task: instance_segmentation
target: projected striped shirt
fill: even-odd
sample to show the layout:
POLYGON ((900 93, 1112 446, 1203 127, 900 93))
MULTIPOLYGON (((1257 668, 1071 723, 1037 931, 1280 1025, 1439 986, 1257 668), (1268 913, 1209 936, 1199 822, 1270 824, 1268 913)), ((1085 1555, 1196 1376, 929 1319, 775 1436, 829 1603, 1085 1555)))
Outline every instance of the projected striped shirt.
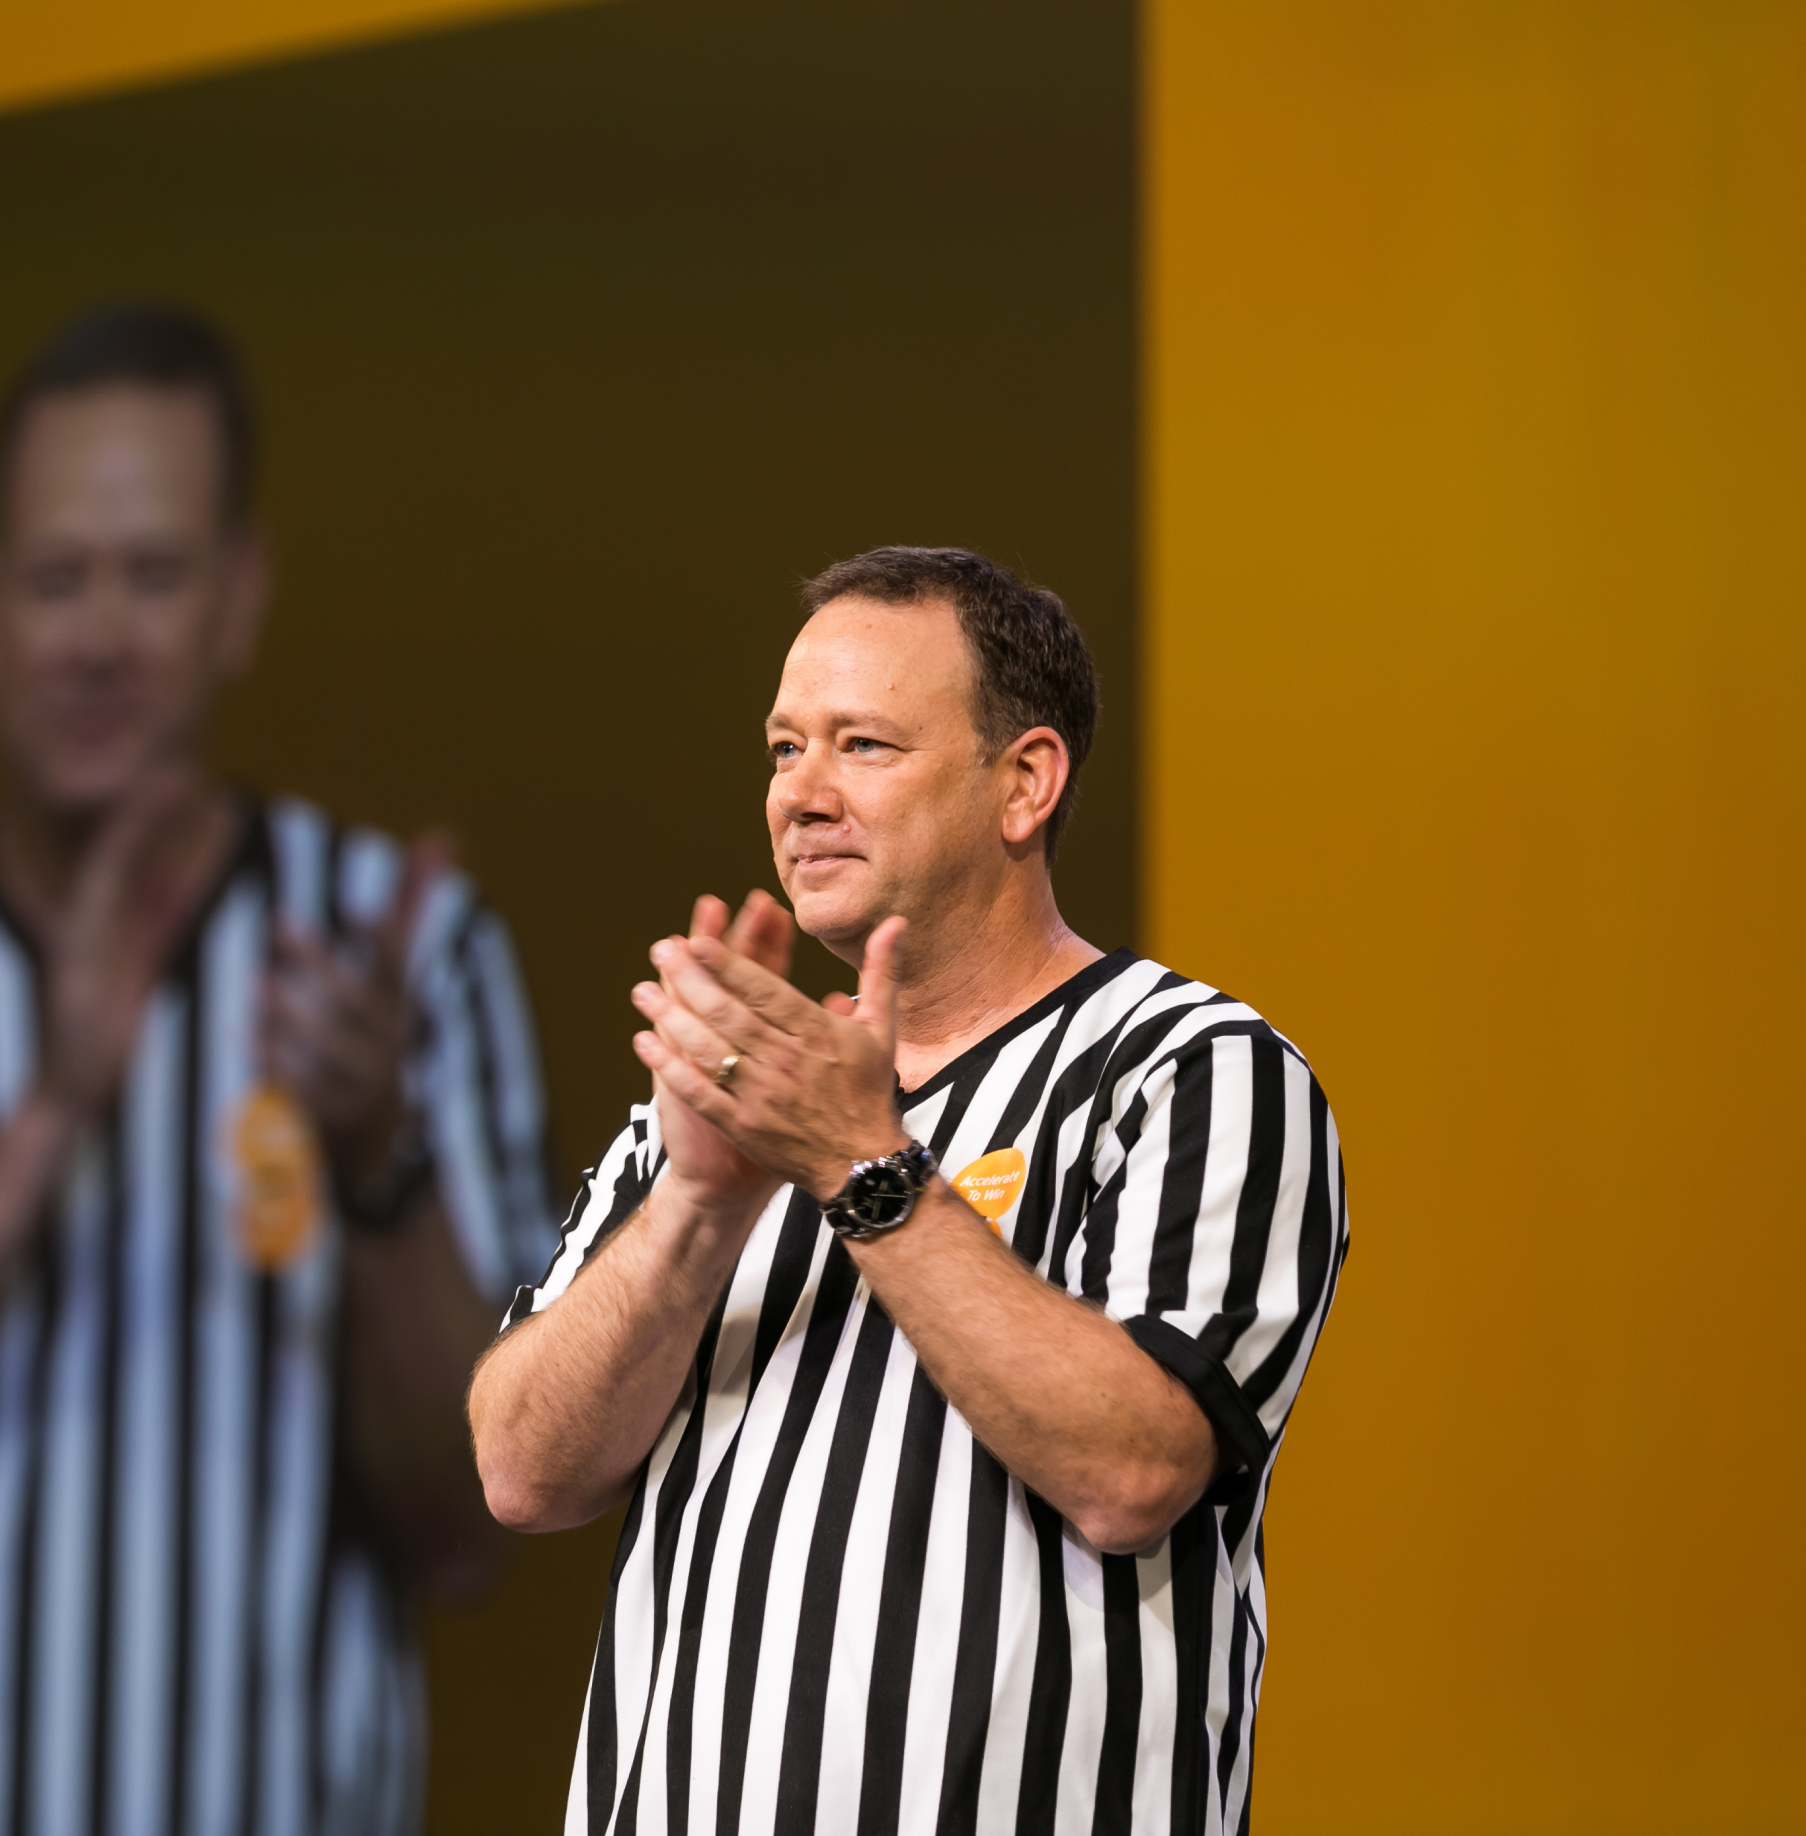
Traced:
MULTIPOLYGON (((1217 1429, 1227 1470, 1166 1538, 1136 1555, 1103 1555, 994 1460, 940 1396, 806 1196, 786 1188, 757 1224, 629 1506, 595 1662, 572 1787, 568 1832, 715 1832, 719 1836, 912 1836, 923 1832, 1232 1831, 1247 1828, 1253 1722, 1268 1640, 1260 1520, 1275 1453, 1331 1299, 1348 1240, 1338 1136, 1321 1091, 1300 1054, 1245 1005, 1124 951, 1094 965, 904 1098, 906 1124, 954 1177, 985 1155, 1021 1155, 1019 1195, 997 1222, 1003 1237, 1049 1281, 1102 1306, 1191 1389, 1217 1429)), ((509 1323, 556 1302, 584 1262, 642 1200, 664 1165, 655 1111, 645 1108, 587 1179, 545 1283, 518 1296, 509 1323)))
MULTIPOLYGON (((335 1355, 340 1233, 331 1220, 294 1259, 265 1272, 240 1253, 229 1123, 255 1074, 255 1019, 273 921, 281 915, 327 932, 386 910, 398 880, 399 850, 371 832, 336 832, 315 809, 287 802, 252 812, 240 851, 150 1005, 114 1112, 86 1140, 0 1315, 0 1827, 14 1836, 392 1836, 418 1827, 423 1730, 421 1684, 402 1597, 365 1522, 336 1436, 335 1355)), ((428 1026, 409 1075, 424 1106, 447 1210, 472 1276, 498 1299, 551 1254, 557 1238, 543 1201, 542 1108, 533 1034, 505 930, 454 875, 429 892, 409 968, 428 1026)), ((0 915, 0 1112, 11 1111, 33 1076, 39 972, 21 931, 0 915)))

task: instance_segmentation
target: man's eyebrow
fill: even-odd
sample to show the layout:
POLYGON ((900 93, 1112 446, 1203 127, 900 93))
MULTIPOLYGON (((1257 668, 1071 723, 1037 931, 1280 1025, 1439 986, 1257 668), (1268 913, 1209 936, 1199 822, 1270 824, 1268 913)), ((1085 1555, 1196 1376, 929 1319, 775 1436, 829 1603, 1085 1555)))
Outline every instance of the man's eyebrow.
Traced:
MULTIPOLYGON (((874 710, 833 711, 827 718, 828 728, 836 731, 849 727, 880 729, 901 732, 904 727, 893 717, 874 710)), ((776 709, 765 719, 764 728, 768 734, 780 728, 798 729, 803 723, 790 717, 781 709, 776 709)))

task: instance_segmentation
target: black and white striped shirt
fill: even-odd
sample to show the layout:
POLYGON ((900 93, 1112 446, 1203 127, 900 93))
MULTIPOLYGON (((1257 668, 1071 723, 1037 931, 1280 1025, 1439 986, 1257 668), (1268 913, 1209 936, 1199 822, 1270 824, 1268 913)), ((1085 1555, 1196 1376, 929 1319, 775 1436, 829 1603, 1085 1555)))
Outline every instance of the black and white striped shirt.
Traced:
MULTIPOLYGON (((1322 1093, 1301 1055, 1247 1006, 1124 951, 1095 964, 904 1097, 904 1121, 954 1179, 986 1155, 1002 1170, 1000 1234, 1048 1280, 1102 1306, 1193 1390, 1216 1428, 1229 1470, 1164 1539, 1137 1555, 1103 1555, 992 1458, 938 1394, 806 1196, 786 1188, 757 1224, 700 1347, 693 1374, 652 1451, 625 1520, 580 1739, 566 1833, 923 1836, 928 1832, 1232 1831, 1246 1828, 1253 1721, 1267 1642, 1260 1520, 1272 1463, 1333 1293, 1348 1238, 1338 1138, 1322 1093)), ((664 1164, 655 1109, 642 1108, 586 1182, 545 1282, 518 1295, 509 1323, 554 1303, 589 1255, 641 1202, 664 1164)))
MULTIPOLYGON (((336 1431, 335 1341, 340 1232, 332 1217, 283 1265, 261 1270, 240 1253, 230 1122, 255 1075, 255 1027, 273 920, 281 915, 326 933, 389 908, 402 858, 395 844, 370 832, 341 832, 304 804, 250 810, 242 845, 149 1005, 115 1110, 81 1145, 56 1206, 5 1296, 0 1322, 0 1829, 17 1836, 302 1836, 324 1831, 396 1836, 417 1826, 423 1734, 421 1684, 402 1599, 360 1514, 336 1431)), ((532 1029, 505 929, 453 875, 427 893, 408 970, 428 1024, 408 1077, 424 1110, 446 1209, 473 1278, 499 1299, 552 1252, 556 1237, 544 1203, 542 1098, 532 1029)), ((33 1078, 39 972, 23 932, 0 913, 0 1113, 10 1113, 33 1078)))

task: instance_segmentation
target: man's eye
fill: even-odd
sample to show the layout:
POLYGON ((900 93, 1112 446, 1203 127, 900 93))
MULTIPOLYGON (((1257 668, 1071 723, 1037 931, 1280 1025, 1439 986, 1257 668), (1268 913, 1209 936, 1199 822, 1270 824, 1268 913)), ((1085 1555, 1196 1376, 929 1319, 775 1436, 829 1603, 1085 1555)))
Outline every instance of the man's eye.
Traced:
POLYGON ((849 741, 849 749, 855 753, 867 756, 873 755, 886 749, 884 743, 867 737, 856 737, 849 741))
POLYGON ((60 601, 75 597, 81 591, 84 579, 84 570, 79 562, 71 560, 41 563, 29 569, 26 583, 31 597, 43 601, 60 601))
POLYGON ((800 750, 794 742, 778 741, 771 744, 770 752, 774 762, 787 760, 799 756, 800 750))
POLYGON ((150 595, 163 595, 179 590, 185 582, 188 570, 185 558, 179 555, 153 552, 133 556, 129 564, 129 576, 133 590, 138 593, 150 595))

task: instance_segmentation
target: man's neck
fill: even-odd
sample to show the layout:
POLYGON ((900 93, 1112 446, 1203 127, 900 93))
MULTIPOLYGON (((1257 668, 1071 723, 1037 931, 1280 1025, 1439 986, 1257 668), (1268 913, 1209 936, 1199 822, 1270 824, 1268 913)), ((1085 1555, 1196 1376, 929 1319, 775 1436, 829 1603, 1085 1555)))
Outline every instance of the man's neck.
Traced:
POLYGON ((910 1091, 1104 954, 1076 934, 1061 919, 1046 873, 1037 871, 1034 880, 1015 886, 971 920, 939 926, 933 936, 911 935, 905 939, 904 980, 898 991, 896 1063, 903 1087, 910 1091))
MULTIPOLYGON (((69 905, 80 875, 113 814, 112 810, 68 812, 37 799, 15 783, 0 804, 0 889, 19 918, 40 941, 47 940, 69 905)), ((197 900, 214 881, 239 832, 239 818, 230 794, 216 783, 198 776, 185 813, 159 837, 158 853, 197 900)))

